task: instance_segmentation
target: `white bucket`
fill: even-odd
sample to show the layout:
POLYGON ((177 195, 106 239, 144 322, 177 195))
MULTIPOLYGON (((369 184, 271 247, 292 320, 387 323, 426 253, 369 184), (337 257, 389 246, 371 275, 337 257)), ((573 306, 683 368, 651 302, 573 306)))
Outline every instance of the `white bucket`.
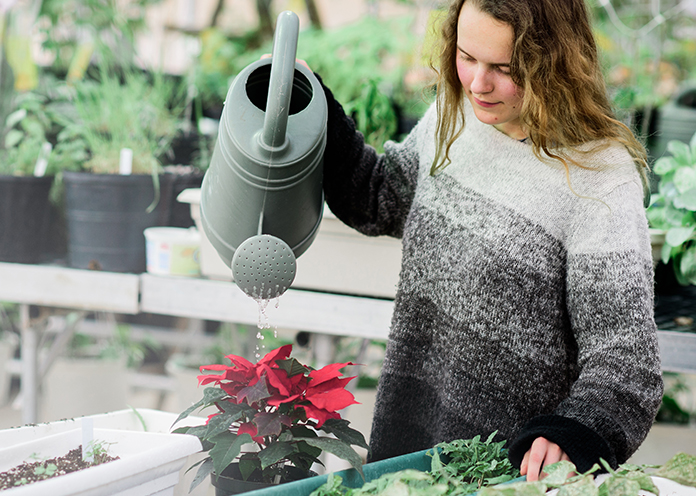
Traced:
POLYGON ((154 227, 145 229, 147 270, 150 273, 162 275, 176 275, 196 277, 200 275, 200 262, 199 258, 200 240, 200 234, 194 226, 188 229, 173 227, 154 227))

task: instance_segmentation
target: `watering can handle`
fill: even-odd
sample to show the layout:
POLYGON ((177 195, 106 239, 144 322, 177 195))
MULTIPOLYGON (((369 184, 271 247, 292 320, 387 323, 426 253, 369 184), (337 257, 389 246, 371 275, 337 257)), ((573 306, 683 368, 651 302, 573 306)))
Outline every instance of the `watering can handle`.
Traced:
POLYGON ((288 114, 293 86, 295 65, 299 32, 299 18, 293 11, 285 11, 278 15, 274 39, 269 87, 262 139, 263 144, 270 148, 281 148, 285 143, 288 114))

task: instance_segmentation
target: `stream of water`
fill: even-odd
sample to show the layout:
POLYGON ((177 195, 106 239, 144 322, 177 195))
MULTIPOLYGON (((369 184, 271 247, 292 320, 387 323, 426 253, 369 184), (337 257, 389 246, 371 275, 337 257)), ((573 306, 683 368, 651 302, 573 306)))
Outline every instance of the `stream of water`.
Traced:
MULTIPOLYGON (((258 305, 259 313, 259 317, 257 325, 258 329, 256 337, 257 341, 255 352, 255 358, 258 360, 266 352, 262 353, 265 349, 264 341, 265 337, 262 331, 266 329, 273 329, 273 336, 277 339, 277 326, 271 326, 267 311, 268 305, 274 300, 268 299, 255 299, 258 305)), ((276 310, 279 306, 279 297, 274 298, 276 310)))

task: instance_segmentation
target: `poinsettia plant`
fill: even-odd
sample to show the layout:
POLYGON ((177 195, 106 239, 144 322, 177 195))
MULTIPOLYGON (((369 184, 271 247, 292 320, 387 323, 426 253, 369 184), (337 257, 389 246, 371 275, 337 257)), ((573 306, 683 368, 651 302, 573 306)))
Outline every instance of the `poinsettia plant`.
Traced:
POLYGON ((334 363, 319 369, 313 369, 290 357, 293 345, 286 345, 270 352, 254 364, 241 356, 228 355, 231 365, 217 364, 200 367, 199 385, 213 384, 204 390, 203 398, 180 414, 175 424, 197 410, 215 406, 218 412, 209 415, 205 425, 178 428, 174 432, 196 435, 210 456, 199 462, 199 468, 192 484, 192 489, 212 472, 219 476, 228 465, 237 461, 243 479, 248 480, 254 473, 261 474, 262 480, 269 483, 277 482, 286 465, 294 466, 308 474, 314 463, 322 464, 318 456, 324 451, 346 460, 362 474, 362 459, 351 445, 369 449, 362 434, 349 427, 349 423, 337 411, 357 402, 345 385, 354 377, 341 377, 340 369, 353 363, 334 363))

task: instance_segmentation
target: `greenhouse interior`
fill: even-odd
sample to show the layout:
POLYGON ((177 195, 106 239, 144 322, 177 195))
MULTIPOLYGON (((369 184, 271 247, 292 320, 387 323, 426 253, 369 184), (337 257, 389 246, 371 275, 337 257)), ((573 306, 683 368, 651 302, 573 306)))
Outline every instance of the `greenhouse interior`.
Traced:
POLYGON ((371 495, 696 495, 696 0, 0 0, 0 490, 12 495, 366 496, 371 495))

